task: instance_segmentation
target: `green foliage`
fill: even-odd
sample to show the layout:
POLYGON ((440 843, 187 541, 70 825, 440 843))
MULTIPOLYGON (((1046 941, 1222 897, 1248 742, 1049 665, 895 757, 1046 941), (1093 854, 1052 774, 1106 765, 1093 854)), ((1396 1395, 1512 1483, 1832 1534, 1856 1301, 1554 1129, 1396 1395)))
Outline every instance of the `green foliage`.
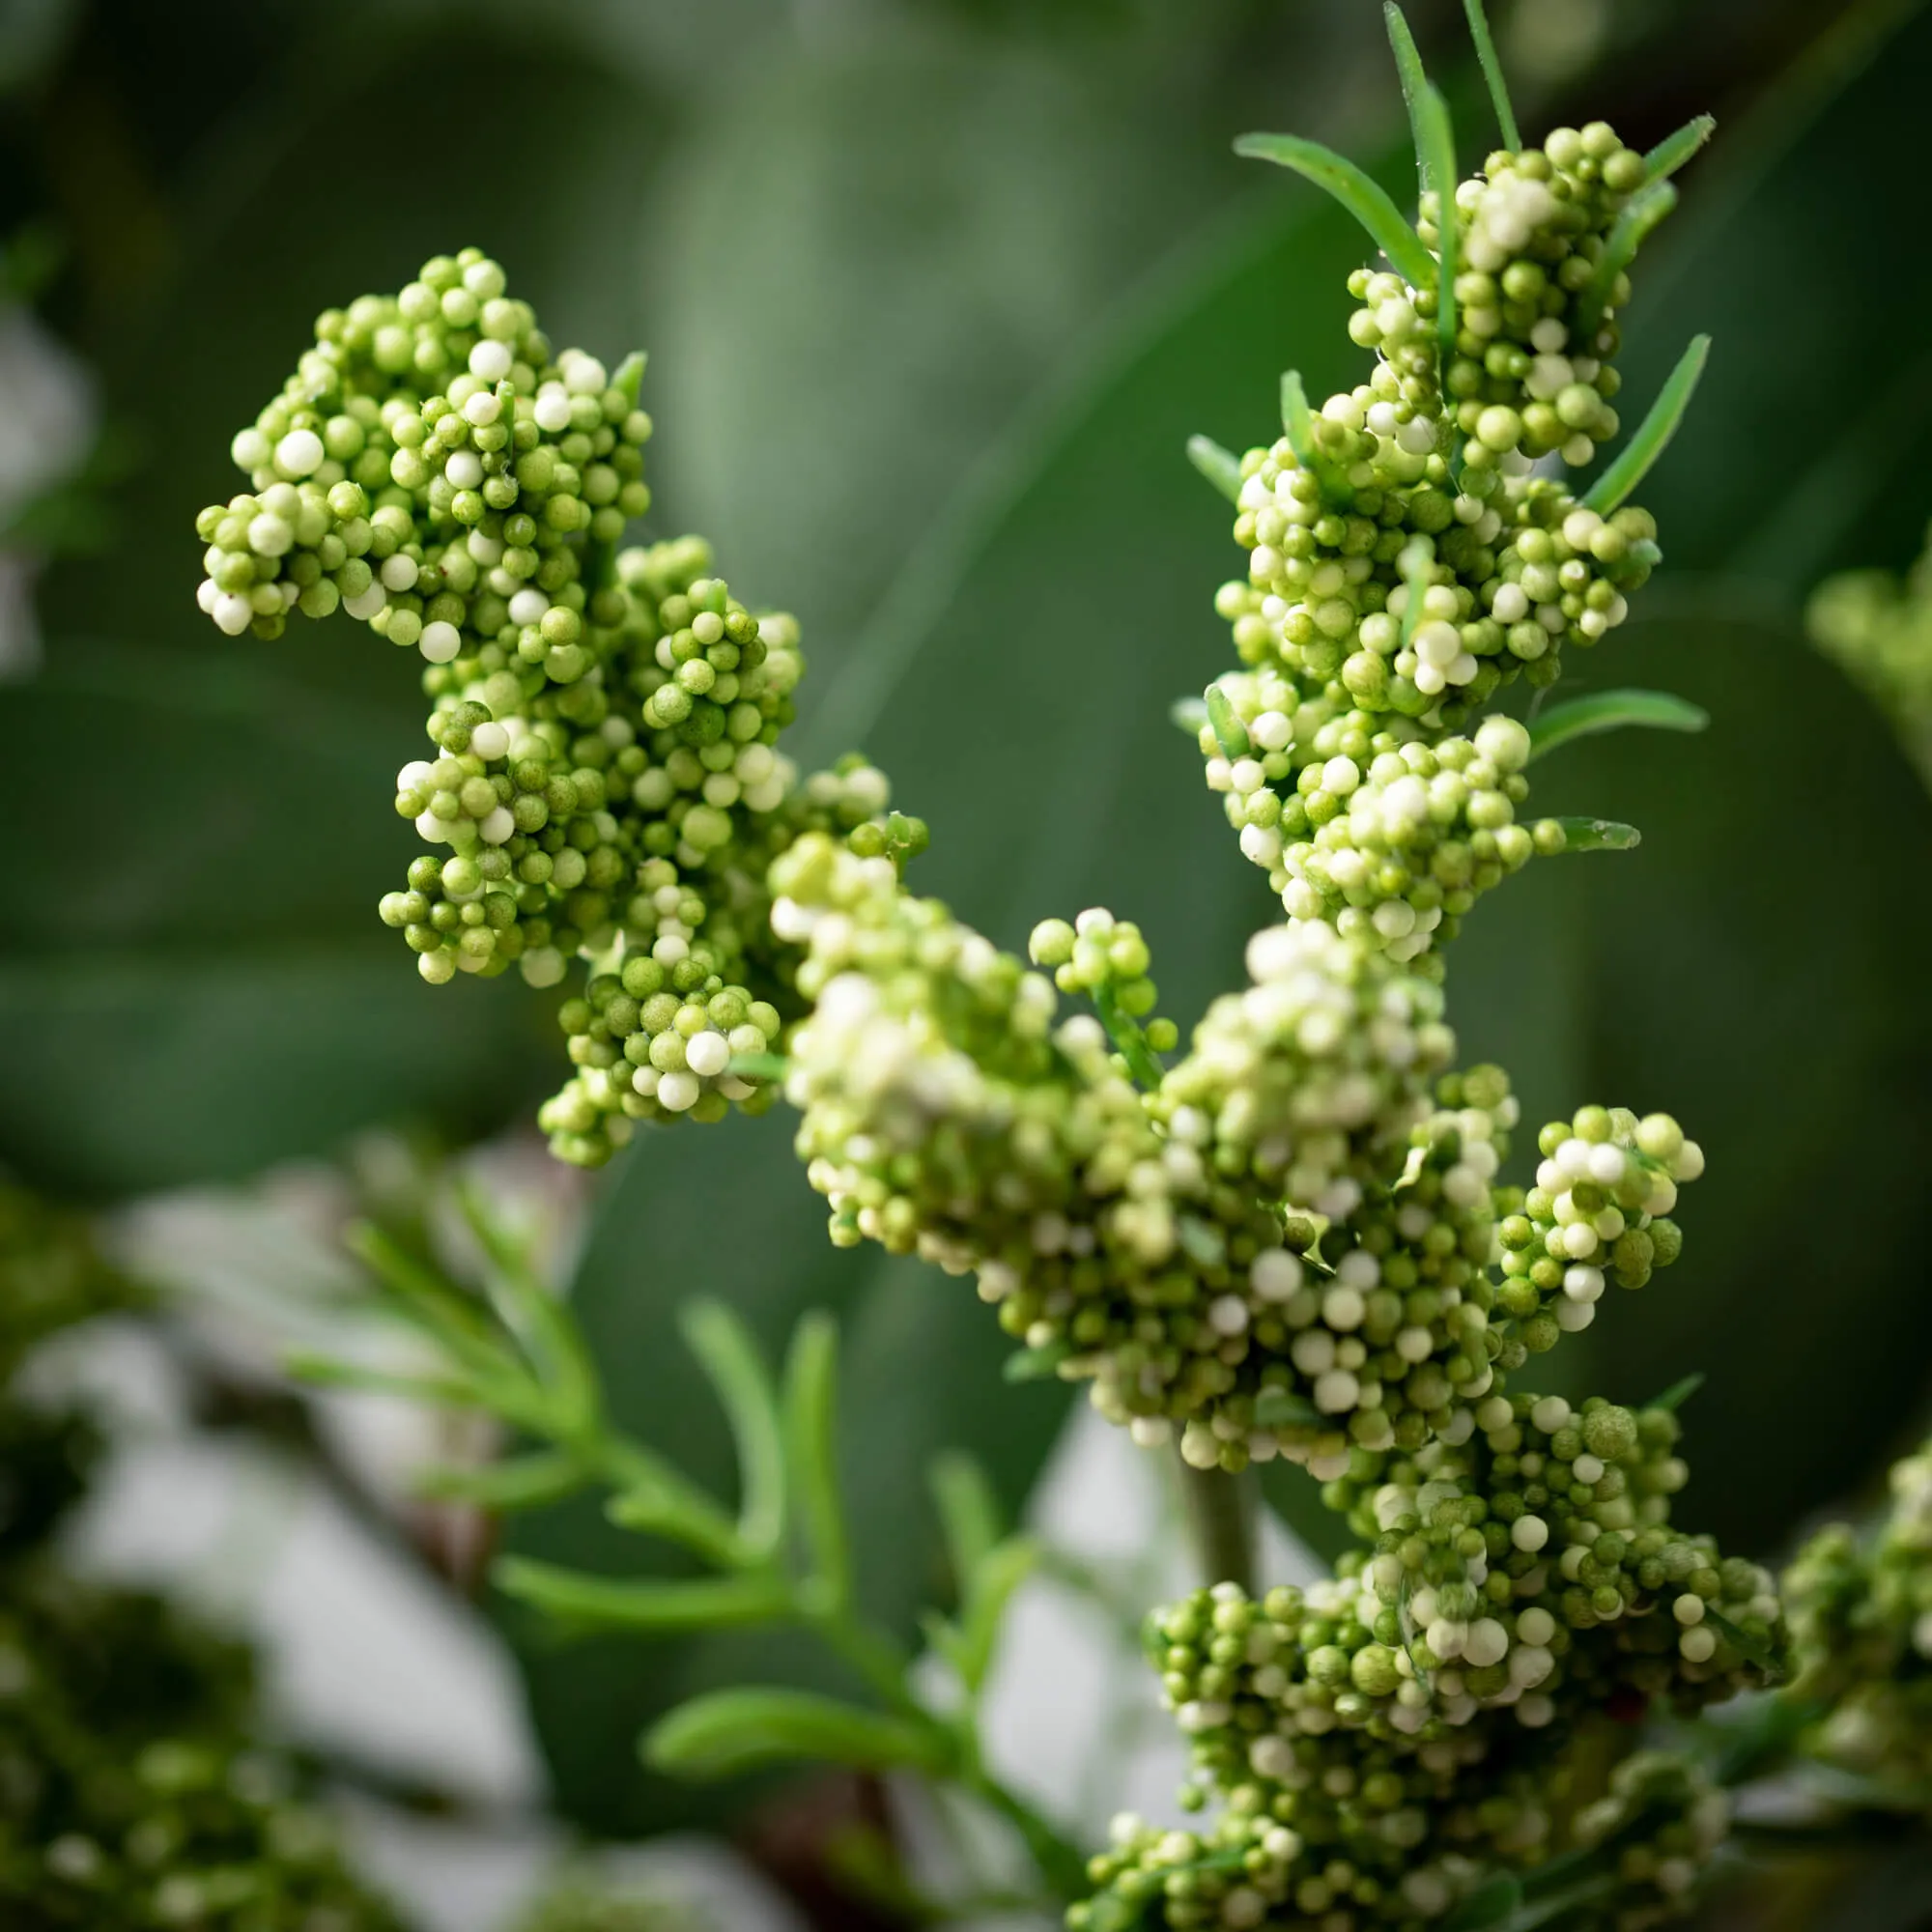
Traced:
POLYGON ((51 1334, 135 1301, 135 1290, 99 1259, 85 1224, 9 1183, 0 1185, 0 1455, 7 1474, 0 1508, 0 1917, 21 1932, 156 1932, 189 1924, 215 1932, 309 1932, 321 1921, 354 1932, 395 1932, 397 1919, 345 1866, 331 1825, 306 1804, 296 1771, 253 1738, 253 1659, 245 1646, 219 1636, 156 1595, 92 1584, 70 1572, 52 1545, 57 1527, 82 1495, 98 1440, 84 1415, 34 1406, 14 1385, 23 1356, 51 1334))

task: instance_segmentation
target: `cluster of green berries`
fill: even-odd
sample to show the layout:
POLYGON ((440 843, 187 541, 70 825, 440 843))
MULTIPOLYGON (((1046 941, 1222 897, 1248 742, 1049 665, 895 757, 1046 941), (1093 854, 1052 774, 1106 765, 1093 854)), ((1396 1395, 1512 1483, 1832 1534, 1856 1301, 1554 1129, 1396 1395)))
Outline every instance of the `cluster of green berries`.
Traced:
POLYGON ((778 747, 803 668, 794 620, 753 612, 731 595, 699 538, 618 552, 623 527, 650 505, 641 454, 652 425, 636 402, 640 357, 612 377, 594 356, 551 350, 527 304, 507 298, 501 268, 473 249, 432 260, 396 298, 368 297, 318 319, 315 347, 232 450, 253 492, 202 513, 208 573, 200 601, 223 630, 274 637, 291 611, 325 617, 338 606, 423 658, 432 753, 398 773, 395 806, 430 846, 379 907, 432 984, 516 968, 534 986, 557 985, 576 955, 594 962, 591 988, 563 1013, 576 1072, 543 1115, 555 1152, 582 1165, 605 1161, 640 1120, 712 1119, 765 1089, 725 1071, 724 1060, 776 1043, 790 960, 770 935, 765 869, 798 832, 818 825, 917 849, 916 821, 890 821, 883 775, 853 761, 804 785, 778 747))
POLYGON ((1535 856, 1562 851, 1566 834, 1555 820, 1519 825, 1515 809, 1527 797, 1528 732, 1512 718, 1491 716, 1469 735, 1424 736, 1416 727, 1324 698, 1303 700, 1279 670, 1226 674, 1215 686, 1233 723, 1200 727, 1208 786, 1220 793, 1245 857, 1266 871, 1289 915, 1297 922, 1322 922, 1427 974, 1440 974, 1435 949, 1454 935, 1478 897, 1535 856), (1238 756, 1228 757, 1221 739, 1236 725, 1238 756))
POLYGON ((325 617, 338 606, 434 665, 453 663, 502 631, 509 603, 526 590, 543 597, 523 659, 570 683, 587 668, 579 532, 608 546, 649 505, 641 454, 652 425, 637 405, 635 368, 613 383, 597 359, 570 350, 554 357, 527 304, 506 297, 504 270, 474 248, 433 259, 396 298, 369 296, 318 318, 315 340, 281 391, 233 441, 232 454, 251 491, 202 512, 197 526, 208 548, 200 603, 225 633, 276 637, 290 611, 325 617))
POLYGON ((1450 477, 1448 425, 1417 418, 1402 429, 1378 430, 1377 380, 1330 398, 1313 418, 1315 446, 1305 464, 1287 437, 1243 458, 1235 537, 1250 554, 1246 581, 1226 584, 1216 598, 1244 665, 1277 667, 1318 696, 1325 691, 1371 713, 1454 724, 1520 674, 1539 687, 1556 681, 1565 643, 1587 648, 1626 619, 1629 594, 1645 582, 1658 557, 1653 521, 1643 511, 1622 507, 1606 519, 1579 502, 1560 482, 1531 473, 1525 458, 1450 477), (1411 457, 1398 439, 1406 432, 1442 453, 1411 457), (1419 466, 1422 477, 1406 487, 1401 479, 1419 466))
POLYGON ((1163 1923, 1176 1927, 1414 1925, 1442 1916, 1496 1867, 1528 1866, 1569 1848, 1609 1846, 1632 1870, 1626 1911, 1683 1901, 1720 1837, 1723 1812, 1679 1762, 1630 1758, 1589 1802, 1562 1773, 1576 1736, 1616 1719, 1628 1726, 1660 1700, 1689 1711, 1764 1678, 1759 1662, 1781 1642, 1779 1604, 1768 1574, 1669 1525, 1669 1498, 1685 1481, 1672 1414, 1527 1395, 1492 1397, 1412 1457, 1357 1452, 1326 1496, 1364 1539, 1331 1579, 1253 1600, 1231 1583, 1202 1591, 1151 1618, 1148 1644, 1195 1761, 1186 1803, 1226 1807, 1209 1834, 1167 1834, 1128 1820, 1092 1875, 1104 1893, 1165 1902, 1163 1923))
POLYGON ((1905 576, 1868 568, 1845 572, 1826 580, 1813 593, 1806 615, 1812 638, 1886 713, 1922 772, 1932 775, 1932 539, 1905 576))
POLYGON ((1497 1301, 1531 1352, 1545 1352, 1563 1334, 1589 1327, 1608 1281, 1632 1290, 1646 1286, 1656 1268, 1672 1264, 1681 1253, 1682 1233, 1670 1216, 1680 1185, 1695 1180, 1705 1168, 1701 1150, 1667 1114, 1637 1118, 1630 1109, 1580 1108, 1571 1121, 1548 1123, 1539 1134, 1540 1162, 1532 1187, 1498 1226, 1502 1279, 1497 1301))
POLYGON ((1612 1899, 1597 1906, 1598 1921, 1609 1932, 1642 1932, 1684 1915, 1728 1836, 1730 1801, 1696 1759, 1684 1752, 1645 1750, 1623 1759, 1611 1773, 1608 1791, 1576 1815, 1572 1833, 1580 1849, 1610 1854, 1618 1889, 1612 1899))
POLYGON ((1875 1540, 1863 1542, 1847 1525, 1831 1525, 1812 1538, 1784 1575, 1783 1585, 1792 1624, 1797 1672, 1791 1694, 1798 1701, 1826 1707, 1805 1744, 1812 1756, 1867 1780, 1894 1803, 1924 1810, 1932 1784, 1932 1445, 1895 1463, 1890 1473, 1891 1506, 1875 1540))
MULTIPOLYGON (((1358 346, 1375 349, 1404 383, 1404 400, 1424 416, 1445 413, 1470 444, 1466 459, 1480 469, 1518 452, 1533 459, 1557 454, 1570 469, 1584 467, 1620 427, 1612 404, 1621 384, 1612 362, 1622 343, 1613 316, 1631 298, 1630 280, 1608 248, 1619 217, 1649 180, 1645 156, 1624 146, 1607 123, 1553 129, 1541 147, 1490 155, 1480 177, 1460 184, 1455 196, 1457 235, 1456 340, 1445 370, 1437 348, 1437 293, 1411 289, 1397 276, 1364 269, 1350 277, 1350 292, 1363 305, 1350 317, 1350 333, 1358 346)), ((1417 233, 1433 253, 1442 249, 1440 198, 1426 193, 1417 233)))
POLYGON ((84 1416, 20 1398, 13 1378, 29 1350, 57 1331, 136 1302, 137 1291, 99 1259, 84 1223, 10 1185, 0 1185, 0 1923, 28 1932, 392 1932, 398 1921, 346 1870, 332 1831, 301 1799, 286 1768, 250 1741, 250 1662, 245 1649, 216 1636, 156 1596, 83 1582, 61 1565, 52 1542, 63 1520, 83 1495, 99 1437, 84 1416))

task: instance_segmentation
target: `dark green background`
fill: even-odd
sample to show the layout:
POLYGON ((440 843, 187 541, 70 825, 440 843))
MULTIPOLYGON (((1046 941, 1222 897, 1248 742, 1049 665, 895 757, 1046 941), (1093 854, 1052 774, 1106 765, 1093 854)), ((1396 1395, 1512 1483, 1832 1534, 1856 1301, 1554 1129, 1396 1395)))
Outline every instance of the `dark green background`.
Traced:
MULTIPOLYGON (((1104 901, 1150 932, 1165 1001, 1183 1023, 1237 972, 1241 940, 1271 910, 1164 711, 1227 662, 1211 592, 1236 563, 1225 509, 1180 457, 1190 430, 1239 447, 1271 435, 1278 370, 1351 381, 1342 281, 1363 242, 1309 187, 1232 159, 1229 140, 1250 126, 1294 127, 1377 156, 1400 190, 1399 103, 1370 0, 1084 0, 1084 4, 295 5, 0 5, 0 216, 43 224, 68 251, 43 311, 96 364, 127 473, 107 494, 111 545, 57 563, 45 583, 46 670, 0 693, 9 888, 0 898, 0 1158, 41 1183, 98 1201, 327 1151, 368 1122, 413 1120, 456 1139, 520 1120, 556 1074, 548 1002, 505 983, 424 988, 371 915, 411 847, 386 800, 423 710, 411 669, 344 619, 269 644, 222 639, 195 611, 194 509, 233 487, 225 445, 290 366, 315 311, 472 240, 497 253, 555 334, 610 356, 647 343, 657 529, 704 528, 744 593, 799 611, 811 665, 800 733, 818 755, 863 741, 936 833, 917 880, 1009 945, 1040 917, 1104 901)), ((1717 338, 1696 412, 1643 495, 1661 519, 1668 568, 1575 684, 1666 686, 1711 708, 1703 739, 1613 737, 1565 752, 1540 797, 1638 823, 1640 851, 1540 866, 1484 905, 1453 957, 1450 1009, 1469 1051, 1511 1066, 1532 1122, 1590 1098, 1676 1111, 1711 1155, 1685 1206, 1687 1259, 1552 1362, 1564 1380, 1636 1400, 1698 1368, 1689 1515, 1760 1554, 1861 1483, 1923 1418, 1927 1265, 1916 1224, 1932 1150, 1932 1012, 1924 993, 1932 810, 1878 720, 1804 646, 1794 613, 1821 571, 1909 556, 1932 506, 1917 454, 1932 414, 1932 263, 1918 231, 1932 22, 1914 7, 1621 3, 1595 79, 1520 101, 1531 128, 1606 111, 1640 145, 1709 104, 1725 126, 1642 265, 1627 365, 1638 408, 1695 330, 1717 338)), ((1060 1425, 1059 1392, 999 1382, 1000 1337, 969 1292, 914 1264, 830 1250, 778 1120, 645 1137, 607 1179, 576 1292, 631 1422, 722 1482, 726 1447, 674 1338, 672 1308, 697 1289, 728 1294, 774 1349, 800 1308, 829 1303, 846 1318, 849 1465, 869 1593, 901 1623, 939 1579, 921 1492, 929 1450, 970 1442, 1017 1503, 1060 1425)), ((692 1684, 806 1664, 753 1643, 556 1650, 528 1643, 534 1704, 567 1808, 598 1828, 633 1831, 691 1813, 635 1766, 639 1724, 692 1684)), ((1449 5, 1415 7, 1418 34, 1462 108, 1465 159, 1492 139, 1449 5)), ((560 1512, 521 1533, 544 1554, 633 1564, 590 1512, 560 1512)), ((1284 1479, 1276 1500, 1305 1520, 1306 1487, 1284 1479)))

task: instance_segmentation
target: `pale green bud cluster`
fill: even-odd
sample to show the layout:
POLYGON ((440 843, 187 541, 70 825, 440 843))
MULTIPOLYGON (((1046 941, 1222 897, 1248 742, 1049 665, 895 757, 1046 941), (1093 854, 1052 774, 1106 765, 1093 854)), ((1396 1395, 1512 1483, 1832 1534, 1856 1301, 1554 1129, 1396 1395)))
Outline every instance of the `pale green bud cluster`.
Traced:
POLYGON ((558 984, 575 956, 591 960, 599 979, 563 1015, 576 1072, 540 1117, 560 1157, 595 1166, 625 1143, 638 1120, 710 1119, 767 1091, 713 1061, 776 1045, 791 960, 769 931, 765 870, 804 827, 864 831, 869 849, 918 850, 924 830, 888 817, 884 776, 854 760, 806 785, 777 748, 804 665, 792 618, 751 612, 714 573, 709 546, 694 537, 618 553, 624 524, 649 507, 641 452, 652 425, 636 401, 639 357, 612 379, 597 359, 574 349, 553 355, 527 305, 507 298, 502 269, 474 249, 434 260, 395 298, 371 297, 325 314, 294 376, 233 448, 255 493, 202 513, 209 575, 201 601, 223 630, 275 636, 289 611, 324 617, 337 607, 422 655, 433 754, 399 771, 394 806, 431 846, 379 907, 432 984, 516 968, 534 986, 558 984))
POLYGON ((1200 727, 1208 786, 1222 793, 1244 855, 1264 869, 1293 920, 1322 922, 1426 973, 1440 972, 1433 955, 1481 895, 1540 852, 1561 851, 1565 834, 1553 820, 1527 826, 1516 822, 1516 809, 1527 796, 1528 733, 1513 719, 1492 716, 1469 736, 1426 737, 1408 722, 1318 699, 1304 702, 1282 673, 1265 668, 1255 674, 1228 673, 1215 686, 1249 742, 1245 755, 1229 758, 1212 723, 1200 727))
POLYGON ((1626 619, 1628 594, 1646 581, 1658 555, 1648 513, 1625 507, 1605 520, 1555 481, 1531 474, 1526 457, 1505 456, 1451 478, 1448 426, 1420 418, 1387 429, 1378 389, 1392 381, 1380 371, 1370 383, 1330 398, 1313 419, 1316 449, 1304 465, 1287 437, 1243 458, 1235 537, 1250 554, 1247 581, 1225 585, 1216 599, 1243 664, 1276 666, 1317 696, 1334 684, 1337 697, 1370 711, 1451 724, 1524 672, 1538 686, 1554 682, 1565 643, 1587 648, 1626 619), (1431 455, 1405 450, 1402 437, 1422 442, 1431 455))
POLYGON ((1846 1525, 1833 1525, 1813 1536, 1785 1574, 1783 1586, 1792 1623, 1797 1672, 1791 1694, 1798 1701, 1826 1707, 1804 1742, 1811 1755, 1869 1781, 1880 1801, 1924 1810, 1932 1777, 1932 1444, 1894 1463, 1889 1475, 1890 1507, 1874 1540, 1862 1541, 1846 1525))
POLYGON ((1703 1151, 1667 1114, 1638 1118, 1629 1109, 1586 1106, 1567 1122, 1549 1122, 1538 1135, 1542 1161, 1518 1211, 1505 1217, 1499 1228, 1502 1274, 1497 1305, 1520 1323, 1518 1331, 1530 1352, 1544 1352, 1563 1334, 1590 1327, 1607 1282, 1632 1290, 1645 1286, 1656 1268, 1672 1264, 1681 1253, 1682 1234, 1671 1215, 1680 1187, 1703 1173, 1703 1151))
POLYGON ((1605 1715, 1630 1724, 1659 1700, 1689 1711, 1764 1678, 1757 1659, 1776 1654, 1783 1631, 1769 1575, 1669 1526, 1669 1499, 1685 1480, 1670 1413, 1525 1395, 1491 1398, 1410 1458, 1358 1453, 1325 1496, 1365 1538, 1332 1579, 1253 1600, 1231 1583, 1202 1591, 1150 1619, 1148 1645, 1195 1761, 1188 1802, 1227 1807, 1211 1835, 1164 1834, 1127 1820, 1093 1875, 1115 1897, 1162 1899, 1167 1926, 1364 1926, 1438 1918, 1497 1866, 1530 1866, 1567 1849, 1608 1847, 1635 1889, 1619 1912, 1681 1905, 1721 1837, 1723 1810, 1676 1758, 1629 1757, 1586 1803, 1564 1753, 1580 1729, 1609 1740, 1605 1715))
MULTIPOLYGON (((1604 259, 1619 215, 1649 180, 1645 156, 1624 146, 1607 123, 1552 129, 1541 148, 1492 154, 1481 176, 1458 185, 1457 337, 1443 379, 1457 428, 1486 453, 1477 463, 1519 451, 1534 459, 1557 453, 1570 469, 1585 466, 1620 427, 1611 403, 1621 385, 1612 362, 1622 343, 1613 316, 1631 298, 1629 275, 1604 259)), ((1417 408, 1436 412, 1435 293, 1411 291, 1396 276, 1362 270, 1350 278, 1350 291, 1364 305, 1350 318, 1350 338, 1380 353, 1411 384, 1417 408)), ((1418 233, 1427 246, 1439 253, 1441 206, 1433 192, 1424 197, 1418 233)))

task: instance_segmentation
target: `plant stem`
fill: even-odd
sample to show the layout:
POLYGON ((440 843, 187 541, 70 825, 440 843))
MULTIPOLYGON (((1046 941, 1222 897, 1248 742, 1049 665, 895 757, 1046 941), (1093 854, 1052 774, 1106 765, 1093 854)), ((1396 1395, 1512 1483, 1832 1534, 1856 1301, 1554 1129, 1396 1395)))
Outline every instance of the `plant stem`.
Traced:
POLYGON ((1236 1583, 1245 1592, 1253 1594, 1256 1573, 1255 1548, 1256 1490, 1251 1470, 1233 1476, 1220 1469, 1202 1470, 1180 1462, 1182 1499, 1204 1580, 1210 1585, 1224 1581, 1236 1583))

